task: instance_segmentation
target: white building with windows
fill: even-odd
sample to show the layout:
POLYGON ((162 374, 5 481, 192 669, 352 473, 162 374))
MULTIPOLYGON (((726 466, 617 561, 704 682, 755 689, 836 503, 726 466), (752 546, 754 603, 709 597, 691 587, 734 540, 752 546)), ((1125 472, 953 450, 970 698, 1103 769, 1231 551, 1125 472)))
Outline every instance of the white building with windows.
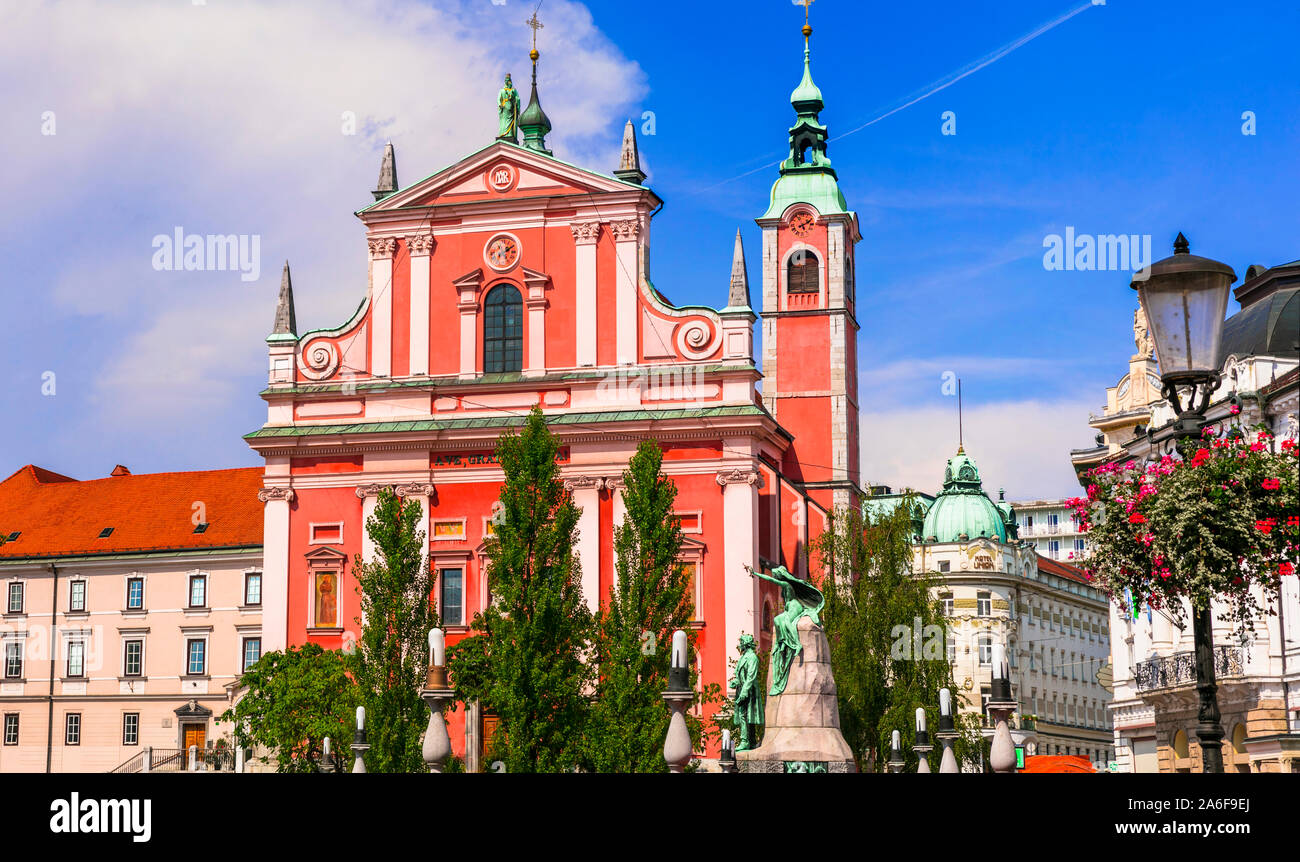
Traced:
POLYGON ((77 772, 138 771, 145 756, 154 770, 178 771, 189 766, 186 748, 197 747, 196 768, 233 768, 237 757, 218 742, 230 733, 215 720, 232 703, 237 678, 262 655, 262 534, 261 472, 260 468, 133 475, 120 465, 109 478, 79 481, 29 464, 0 483, 0 585, 4 601, 0 621, 0 772, 77 772))
POLYGON ((1037 553, 1052 560, 1074 562, 1081 560, 1088 554, 1086 536, 1072 510, 1066 505, 1064 500, 1032 500, 1011 503, 1016 514, 1019 537, 1032 543, 1037 553))
MULTIPOLYGON (((942 490, 937 496, 913 495, 914 570, 941 580, 938 591, 948 623, 946 646, 964 711, 988 715, 993 644, 1002 643, 1011 666, 1012 692, 1021 707, 1013 718, 1013 739, 1029 754, 1084 756, 1100 768, 1113 759, 1113 741, 1108 712, 1110 695, 1097 678, 1110 653, 1106 598, 1075 567, 1039 554, 1033 542, 1019 537, 1018 511, 1010 502, 992 500, 984 493, 976 464, 961 449, 948 461, 942 490)), ((867 505, 875 511, 889 510, 905 497, 887 493, 870 498, 867 505)))

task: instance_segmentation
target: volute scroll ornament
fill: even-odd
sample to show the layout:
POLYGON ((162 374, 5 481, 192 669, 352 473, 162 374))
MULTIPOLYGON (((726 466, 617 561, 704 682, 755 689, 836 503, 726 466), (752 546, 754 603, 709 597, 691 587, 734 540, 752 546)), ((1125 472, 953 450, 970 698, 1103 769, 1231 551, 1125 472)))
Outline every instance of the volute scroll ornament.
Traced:
POLYGON ((764 484, 762 475, 755 470, 734 469, 718 472, 716 477, 717 485, 724 486, 731 484, 748 484, 762 488, 764 484))

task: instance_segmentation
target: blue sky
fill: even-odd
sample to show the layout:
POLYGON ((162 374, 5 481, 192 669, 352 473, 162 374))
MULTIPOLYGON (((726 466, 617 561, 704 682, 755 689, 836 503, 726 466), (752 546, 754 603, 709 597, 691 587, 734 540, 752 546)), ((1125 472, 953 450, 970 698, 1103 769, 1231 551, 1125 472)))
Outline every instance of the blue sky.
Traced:
MULTIPOLYGON (((408 184, 491 140, 494 93, 505 70, 525 79, 529 5, 515 0, 209 3, 50 3, 7 9, 0 31, 0 111, 8 169, 1 175, 0 258, 7 318, 0 386, 8 420, 0 431, 1 473, 31 461, 82 478, 103 476, 118 462, 138 472, 258 463, 239 437, 264 421, 265 346, 282 259, 292 260, 300 328, 337 324, 364 294, 365 248, 353 211, 369 202, 384 139, 396 143, 400 179, 408 184), (263 271, 251 285, 234 273, 154 272, 151 239, 179 225, 192 232, 259 234, 263 271), (341 112, 356 113, 358 133, 341 134, 341 112), (47 110, 56 119, 56 135, 40 134, 47 110), (41 394, 46 372, 55 372, 55 395, 41 394)), ((955 442, 955 405, 939 391, 945 370, 964 378, 967 443, 991 489, 1004 485, 1012 499, 1073 493, 1067 449, 1091 443, 1086 420, 1128 365, 1134 297, 1124 272, 1050 272, 1043 267, 1043 238, 1071 226, 1080 234, 1150 234, 1159 258, 1182 229, 1195 251, 1244 268, 1300 258, 1295 201, 1300 198, 1300 83, 1292 43, 1300 13, 1291 2, 1113 0, 1088 8, 952 85, 830 145, 843 190, 861 220, 858 273, 864 480, 933 490, 955 442), (944 111, 956 114, 956 135, 940 134, 944 111), (1245 111, 1255 114, 1256 135, 1241 134, 1245 111)), ((652 279, 676 302, 724 303, 735 227, 742 227, 757 282, 757 226, 776 167, 746 173, 783 158, 801 60, 801 10, 786 0, 685 5, 544 1, 541 87, 557 156, 600 170, 614 168, 622 121, 653 111, 655 135, 640 138, 651 186, 668 202, 652 228, 652 279)), ((814 71, 833 138, 862 125, 1084 4, 1072 0, 899 4, 820 0, 812 5, 814 71)))

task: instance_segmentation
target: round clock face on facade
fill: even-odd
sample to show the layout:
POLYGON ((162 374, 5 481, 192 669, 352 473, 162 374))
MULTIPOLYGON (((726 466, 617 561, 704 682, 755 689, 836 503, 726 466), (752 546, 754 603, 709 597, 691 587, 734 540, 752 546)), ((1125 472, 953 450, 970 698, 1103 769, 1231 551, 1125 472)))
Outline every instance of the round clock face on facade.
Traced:
POLYGON ((519 259, 520 249, 518 240, 514 236, 502 234, 491 238, 485 247, 485 258, 490 267, 498 271, 506 271, 515 266, 519 259))
POLYGON ((796 213, 791 219, 790 224, 790 229, 792 234, 800 238, 807 237, 812 231, 815 224, 815 218, 811 213, 805 212, 796 213))

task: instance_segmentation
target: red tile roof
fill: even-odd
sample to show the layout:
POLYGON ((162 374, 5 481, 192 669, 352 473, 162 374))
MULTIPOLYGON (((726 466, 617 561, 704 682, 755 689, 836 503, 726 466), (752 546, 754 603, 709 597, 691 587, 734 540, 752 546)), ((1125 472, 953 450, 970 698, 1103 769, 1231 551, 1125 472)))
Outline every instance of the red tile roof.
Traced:
POLYGON ((29 464, 0 483, 0 535, 21 532, 17 540, 0 545, 0 559, 261 546, 263 539, 263 505, 256 497, 262 485, 262 468, 250 468, 115 476, 82 482, 29 464), (209 525, 203 533, 195 533, 194 516, 202 514, 209 525), (102 529, 113 527, 111 535, 99 539, 102 529))
POLYGON ((1089 582, 1083 571, 1076 567, 1038 554, 1038 565, 1039 571, 1087 584, 1089 582))

